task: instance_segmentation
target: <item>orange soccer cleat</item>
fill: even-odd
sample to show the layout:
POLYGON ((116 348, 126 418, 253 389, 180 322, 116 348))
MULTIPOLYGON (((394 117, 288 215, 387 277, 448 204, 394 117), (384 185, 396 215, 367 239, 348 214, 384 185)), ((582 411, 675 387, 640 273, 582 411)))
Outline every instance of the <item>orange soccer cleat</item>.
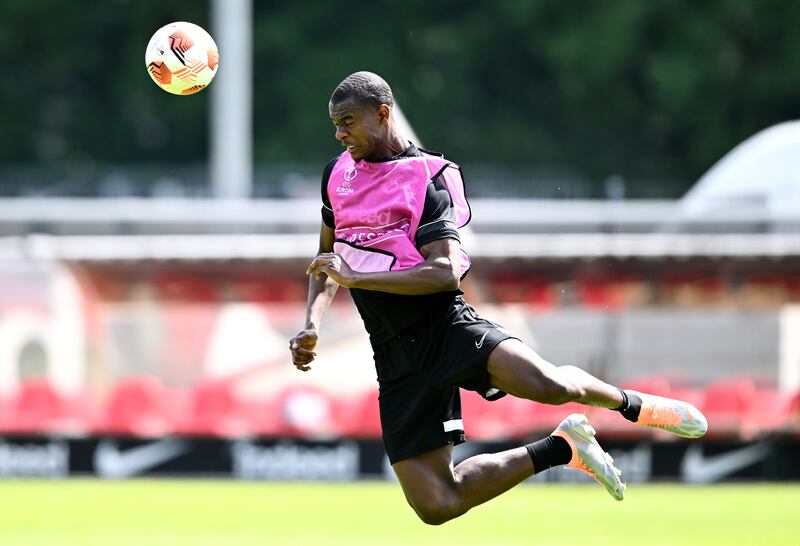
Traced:
POLYGON ((630 390, 625 391, 630 394, 634 394, 642 399, 642 404, 638 419, 636 423, 642 425, 662 429, 685 438, 700 438, 707 432, 708 424, 706 417, 693 405, 683 401, 648 394, 630 390))
POLYGON ((595 439, 595 430, 588 422, 587 416, 580 414, 571 414, 561 422, 552 435, 561 437, 569 444, 572 451, 572 458, 567 465, 588 474, 604 487, 617 500, 623 500, 625 488, 625 484, 621 482, 621 471, 613 465, 613 460, 610 455, 603 450, 595 439))

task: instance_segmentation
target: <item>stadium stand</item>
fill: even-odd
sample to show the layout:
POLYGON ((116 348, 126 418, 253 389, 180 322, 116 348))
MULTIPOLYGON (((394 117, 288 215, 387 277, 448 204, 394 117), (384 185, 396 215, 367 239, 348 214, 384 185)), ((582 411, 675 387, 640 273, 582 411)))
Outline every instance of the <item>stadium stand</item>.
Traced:
POLYGON ((750 377, 735 377, 718 380, 711 383, 705 388, 703 405, 699 406, 709 420, 709 436, 729 435, 737 432, 742 424, 742 420, 751 405, 759 402, 756 398, 756 385, 750 377))
POLYGON ((174 399, 174 393, 168 392, 156 376, 148 375, 139 375, 121 379, 111 390, 99 420, 97 432, 119 435, 142 436, 156 436, 171 433, 175 428, 176 415, 171 415, 169 401, 174 399))
MULTIPOLYGON (((190 389, 164 386, 157 377, 141 375, 121 379, 104 398, 82 393, 78 396, 64 396, 47 380, 39 378, 23 382, 14 396, 0 398, 0 432, 11 434, 101 434, 136 437, 153 437, 173 434, 227 438, 245 436, 320 439, 348 438, 379 439, 381 432, 376 391, 371 390, 340 396, 306 385, 293 385, 274 396, 244 399, 231 382, 207 380, 190 389)), ((702 388, 681 385, 661 376, 648 376, 624 382, 623 387, 686 400, 702 409, 710 421, 708 438, 747 440, 773 434, 800 434, 800 392, 783 393, 771 387, 760 386, 750 377, 736 376, 719 379, 702 388)), ((601 435, 608 438, 631 439, 652 437, 668 439, 661 431, 634 426, 612 412, 571 403, 559 406, 544 405, 508 396, 494 402, 486 402, 476 393, 462 390, 462 410, 467 434, 471 439, 491 441, 528 439, 548 433, 569 413, 587 413, 601 435)))
POLYGON ((492 300, 498 304, 513 303, 525 303, 538 310, 549 309, 554 307, 559 303, 554 283, 544 277, 536 275, 526 275, 502 272, 488 278, 492 300))
POLYGON ((228 381, 206 380, 196 385, 189 393, 188 411, 184 414, 178 427, 178 432, 193 435, 224 437, 233 437, 247 435, 252 432, 251 428, 252 418, 246 405, 238 393, 234 385, 228 381))
POLYGON ((92 417, 92 407, 87 396, 68 396, 60 391, 45 377, 27 379, 21 384, 10 404, 10 418, 5 424, 6 430, 15 433, 30 433, 74 435, 88 433, 92 417))
POLYGON ((332 397, 330 401, 332 406, 332 411, 337 423, 336 429, 341 436, 355 438, 381 438, 381 428, 378 403, 378 393, 374 390, 367 390, 361 393, 352 396, 338 397, 332 397))
MULTIPOLYGON (((320 209, 316 199, 295 201, 251 200, 234 203, 123 200, 22 200, 0 207, 0 257, 14 266, 0 273, 14 301, 0 302, 0 326, 20 307, 40 309, 42 332, 51 328, 53 317, 69 317, 82 347, 65 365, 63 347, 46 347, 47 367, 69 370, 69 388, 53 383, 7 388, 0 426, 6 431, 82 431, 135 436, 168 433, 221 436, 378 437, 380 433, 374 387, 341 391, 313 379, 301 389, 287 370, 283 344, 302 319, 307 283, 302 273, 317 242, 320 209), (251 365, 264 367, 268 388, 247 388, 246 399, 236 384, 204 379, 238 373, 251 365), (218 329, 227 304, 255 303, 234 322, 245 331, 239 337, 218 329), (67 277, 76 280, 76 293, 55 302, 44 298, 67 277), (66 394, 82 381, 104 397, 84 395, 77 405, 66 394), (22 235, 21 227, 36 224, 45 234, 22 235), (252 333, 262 333, 247 350, 236 350, 252 333)), ((661 201, 602 202, 475 199, 473 206, 474 267, 468 278, 477 308, 491 312, 553 362, 577 364, 610 382, 688 400, 709 412, 712 433, 732 438, 798 430, 800 420, 797 386, 779 386, 780 341, 786 337, 782 314, 787 307, 800 302, 799 217, 767 210, 719 211, 684 222, 680 203, 661 201)), ((518 403, 510 397, 489 405, 467 392, 464 396, 465 425, 472 436, 482 438, 517 438, 551 430, 566 413, 585 408, 518 403)), ((343 361, 369 363, 371 354, 359 347, 364 335, 344 289, 323 336, 321 353, 343 361)), ((645 434, 606 411, 587 410, 603 434, 645 434)), ((30 313, 19 324, 29 324, 30 313)))
POLYGON ((738 435, 745 439, 750 439, 761 436, 788 431, 793 428, 791 414, 792 396, 781 392, 773 388, 757 388, 752 398, 748 401, 746 409, 742 412, 738 435))
POLYGON ((277 398, 281 421, 281 430, 284 435, 319 439, 334 438, 340 436, 339 423, 334 414, 334 406, 328 394, 319 388, 303 385, 294 385, 284 390, 277 398))
POLYGON ((162 273, 155 276, 154 283, 157 297, 163 300, 184 301, 195 303, 211 303, 219 301, 217 292, 217 288, 214 283, 205 278, 181 272, 175 273, 162 273))

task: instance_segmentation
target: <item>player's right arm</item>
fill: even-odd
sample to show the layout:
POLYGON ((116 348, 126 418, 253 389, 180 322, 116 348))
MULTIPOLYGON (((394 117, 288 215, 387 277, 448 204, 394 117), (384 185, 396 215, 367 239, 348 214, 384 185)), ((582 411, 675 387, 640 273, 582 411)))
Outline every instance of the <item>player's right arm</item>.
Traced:
MULTIPOLYGON (((301 371, 310 371, 310 364, 316 356, 315 350, 318 339, 319 328, 323 317, 335 295, 338 288, 338 283, 326 275, 309 275, 309 284, 305 326, 299 333, 290 340, 290 349, 294 365, 301 371)), ((320 231, 319 246, 318 254, 333 252, 334 234, 334 229, 322 222, 320 231)))

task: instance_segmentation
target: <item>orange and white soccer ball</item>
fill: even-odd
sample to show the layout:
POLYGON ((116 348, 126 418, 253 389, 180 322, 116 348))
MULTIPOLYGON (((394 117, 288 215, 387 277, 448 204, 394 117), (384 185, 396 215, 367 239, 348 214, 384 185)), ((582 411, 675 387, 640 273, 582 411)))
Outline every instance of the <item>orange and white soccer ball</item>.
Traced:
POLYGON ((175 22, 164 26, 155 32, 148 44, 145 55, 145 60, 148 73, 155 83, 167 92, 178 95, 194 94, 209 85, 215 76, 219 62, 219 53, 213 38, 200 26, 186 22, 175 22))

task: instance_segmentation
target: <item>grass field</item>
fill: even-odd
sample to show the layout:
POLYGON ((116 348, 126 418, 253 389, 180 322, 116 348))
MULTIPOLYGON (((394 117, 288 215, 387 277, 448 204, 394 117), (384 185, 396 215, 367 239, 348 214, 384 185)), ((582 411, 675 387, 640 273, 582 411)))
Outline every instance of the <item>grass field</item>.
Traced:
POLYGON ((622 504, 614 501, 599 487, 552 485, 522 486, 439 528, 422 525, 406 505, 398 485, 386 483, 334 484, 282 484, 223 481, 124 481, 73 480, 69 481, 0 481, 0 546, 95 546, 99 545, 196 546, 316 546, 437 545, 479 546, 547 544, 593 546, 634 544, 655 545, 741 545, 745 544, 800 545, 800 485, 752 485, 703 487, 661 486, 632 486, 622 504))

